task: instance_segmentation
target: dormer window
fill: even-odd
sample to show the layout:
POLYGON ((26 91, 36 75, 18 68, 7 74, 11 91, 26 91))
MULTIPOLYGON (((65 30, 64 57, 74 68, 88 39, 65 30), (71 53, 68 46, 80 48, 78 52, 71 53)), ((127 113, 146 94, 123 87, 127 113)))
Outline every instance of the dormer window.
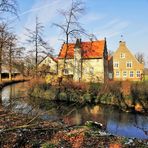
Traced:
POLYGON ((121 59, 125 58, 125 53, 121 53, 120 56, 121 59))

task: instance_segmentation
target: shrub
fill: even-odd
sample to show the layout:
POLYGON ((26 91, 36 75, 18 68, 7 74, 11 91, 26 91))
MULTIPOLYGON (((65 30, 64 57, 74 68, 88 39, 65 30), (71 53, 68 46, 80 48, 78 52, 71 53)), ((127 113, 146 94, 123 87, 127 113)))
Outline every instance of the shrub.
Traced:
POLYGON ((88 84, 83 82, 75 82, 71 80, 65 82, 61 85, 66 89, 70 89, 82 91, 84 92, 88 90, 89 88, 88 84))
POLYGON ((84 94, 83 97, 84 102, 88 102, 91 103, 92 99, 91 94, 87 92, 87 93, 84 94))
POLYGON ((68 89, 66 92, 68 96, 68 100, 74 102, 79 102, 79 97, 80 99, 79 95, 79 91, 78 90, 68 89))
POLYGON ((53 148, 57 147, 53 144, 46 143, 42 144, 42 148, 53 148))
POLYGON ((141 83, 133 83, 131 89, 131 94, 133 101, 133 102, 135 105, 137 101, 141 103, 142 104, 144 108, 148 108, 148 82, 143 82, 141 83))
POLYGON ((64 101, 68 100, 68 97, 66 93, 64 92, 60 92, 58 98, 59 100, 63 100, 64 101))

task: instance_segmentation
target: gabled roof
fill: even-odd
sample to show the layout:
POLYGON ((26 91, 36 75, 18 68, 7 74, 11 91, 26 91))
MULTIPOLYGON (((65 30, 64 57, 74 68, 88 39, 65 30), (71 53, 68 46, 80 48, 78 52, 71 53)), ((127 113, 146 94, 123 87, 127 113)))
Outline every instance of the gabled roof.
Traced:
MULTIPOLYGON (((144 64, 139 62, 137 59, 128 48, 126 45, 126 42, 124 41, 119 41, 119 46, 115 53, 113 54, 113 58, 116 58, 114 57, 118 54, 116 53, 122 52, 126 52, 124 51, 128 52, 128 56, 129 54, 131 58, 132 57, 134 60, 135 61, 139 64, 139 65, 144 66, 144 64)), ((130 59, 129 58, 129 60, 130 60, 130 59)))
MULTIPOLYGON (((82 58, 102 58, 103 56, 104 51, 106 42, 105 40, 97 40, 97 41, 81 42, 81 46, 82 58)), ((74 53, 75 43, 69 43, 68 46, 67 55, 66 55, 66 51, 67 47, 66 43, 64 43, 61 49, 59 54, 58 59, 62 59, 65 58, 65 54, 66 56, 66 58, 74 58, 74 53)))
POLYGON ((53 57, 53 56, 49 54, 41 60, 38 64, 38 65, 42 63, 42 61, 43 61, 48 57, 49 57, 54 61, 55 61, 57 64, 58 58, 53 57))

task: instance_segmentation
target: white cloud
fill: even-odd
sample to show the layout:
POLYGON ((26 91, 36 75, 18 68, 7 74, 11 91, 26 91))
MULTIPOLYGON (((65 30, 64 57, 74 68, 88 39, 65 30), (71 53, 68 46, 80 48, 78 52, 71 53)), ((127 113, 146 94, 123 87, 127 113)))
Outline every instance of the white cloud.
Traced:
POLYGON ((97 33, 97 36, 101 37, 105 37, 110 38, 118 35, 122 35, 125 29, 128 27, 129 23, 125 21, 117 20, 119 19, 116 19, 112 20, 105 25, 97 28, 95 29, 97 33))
POLYGON ((95 21, 99 21, 105 18, 107 16, 104 14, 98 14, 94 13, 90 13, 85 15, 84 15, 81 20, 81 22, 84 22, 85 24, 89 23, 93 23, 95 21))
MULTIPOLYGON (((46 0, 40 1, 42 0, 37 0, 37 2, 33 5, 31 9, 24 12, 20 14, 21 17, 19 18, 27 17, 26 23, 22 25, 22 28, 20 32, 18 32, 18 34, 21 40, 21 42, 23 42, 27 39, 26 32, 25 28, 30 28, 28 29, 34 30, 35 25, 35 21, 36 15, 39 19, 39 23, 40 21, 42 25, 46 27, 46 29, 50 30, 50 26, 49 28, 47 28, 47 26, 52 24, 54 19, 59 16, 56 15, 58 15, 57 10, 67 7, 70 3, 70 1, 69 0, 65 0, 64 3, 60 0, 46 0)), ((51 34, 48 36, 52 38, 51 34)), ((53 34, 54 38, 56 38, 55 35, 54 36, 53 34)), ((58 40, 58 35, 57 38, 58 40)))

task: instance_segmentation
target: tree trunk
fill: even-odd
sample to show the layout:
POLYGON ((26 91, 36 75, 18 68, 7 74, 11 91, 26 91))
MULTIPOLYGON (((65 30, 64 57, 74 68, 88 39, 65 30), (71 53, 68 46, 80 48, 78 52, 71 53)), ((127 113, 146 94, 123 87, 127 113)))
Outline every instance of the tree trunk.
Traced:
POLYGON ((63 70, 62 74, 63 76, 66 65, 66 61, 68 49, 69 47, 68 48, 69 39, 68 41, 69 38, 67 33, 66 36, 66 50, 64 60, 64 66, 62 72, 63 70))
POLYGON ((38 62, 38 29, 37 25, 38 21, 37 23, 37 17, 36 20, 36 32, 35 45, 36 50, 35 48, 36 51, 35 62, 35 77, 37 77, 37 72, 38 66, 37 68, 38 64, 37 66, 38 62))
POLYGON ((9 80, 12 80, 12 46, 10 45, 9 58, 9 80))
POLYGON ((2 82, 2 46, 1 44, 0 51, 0 82, 2 82))

